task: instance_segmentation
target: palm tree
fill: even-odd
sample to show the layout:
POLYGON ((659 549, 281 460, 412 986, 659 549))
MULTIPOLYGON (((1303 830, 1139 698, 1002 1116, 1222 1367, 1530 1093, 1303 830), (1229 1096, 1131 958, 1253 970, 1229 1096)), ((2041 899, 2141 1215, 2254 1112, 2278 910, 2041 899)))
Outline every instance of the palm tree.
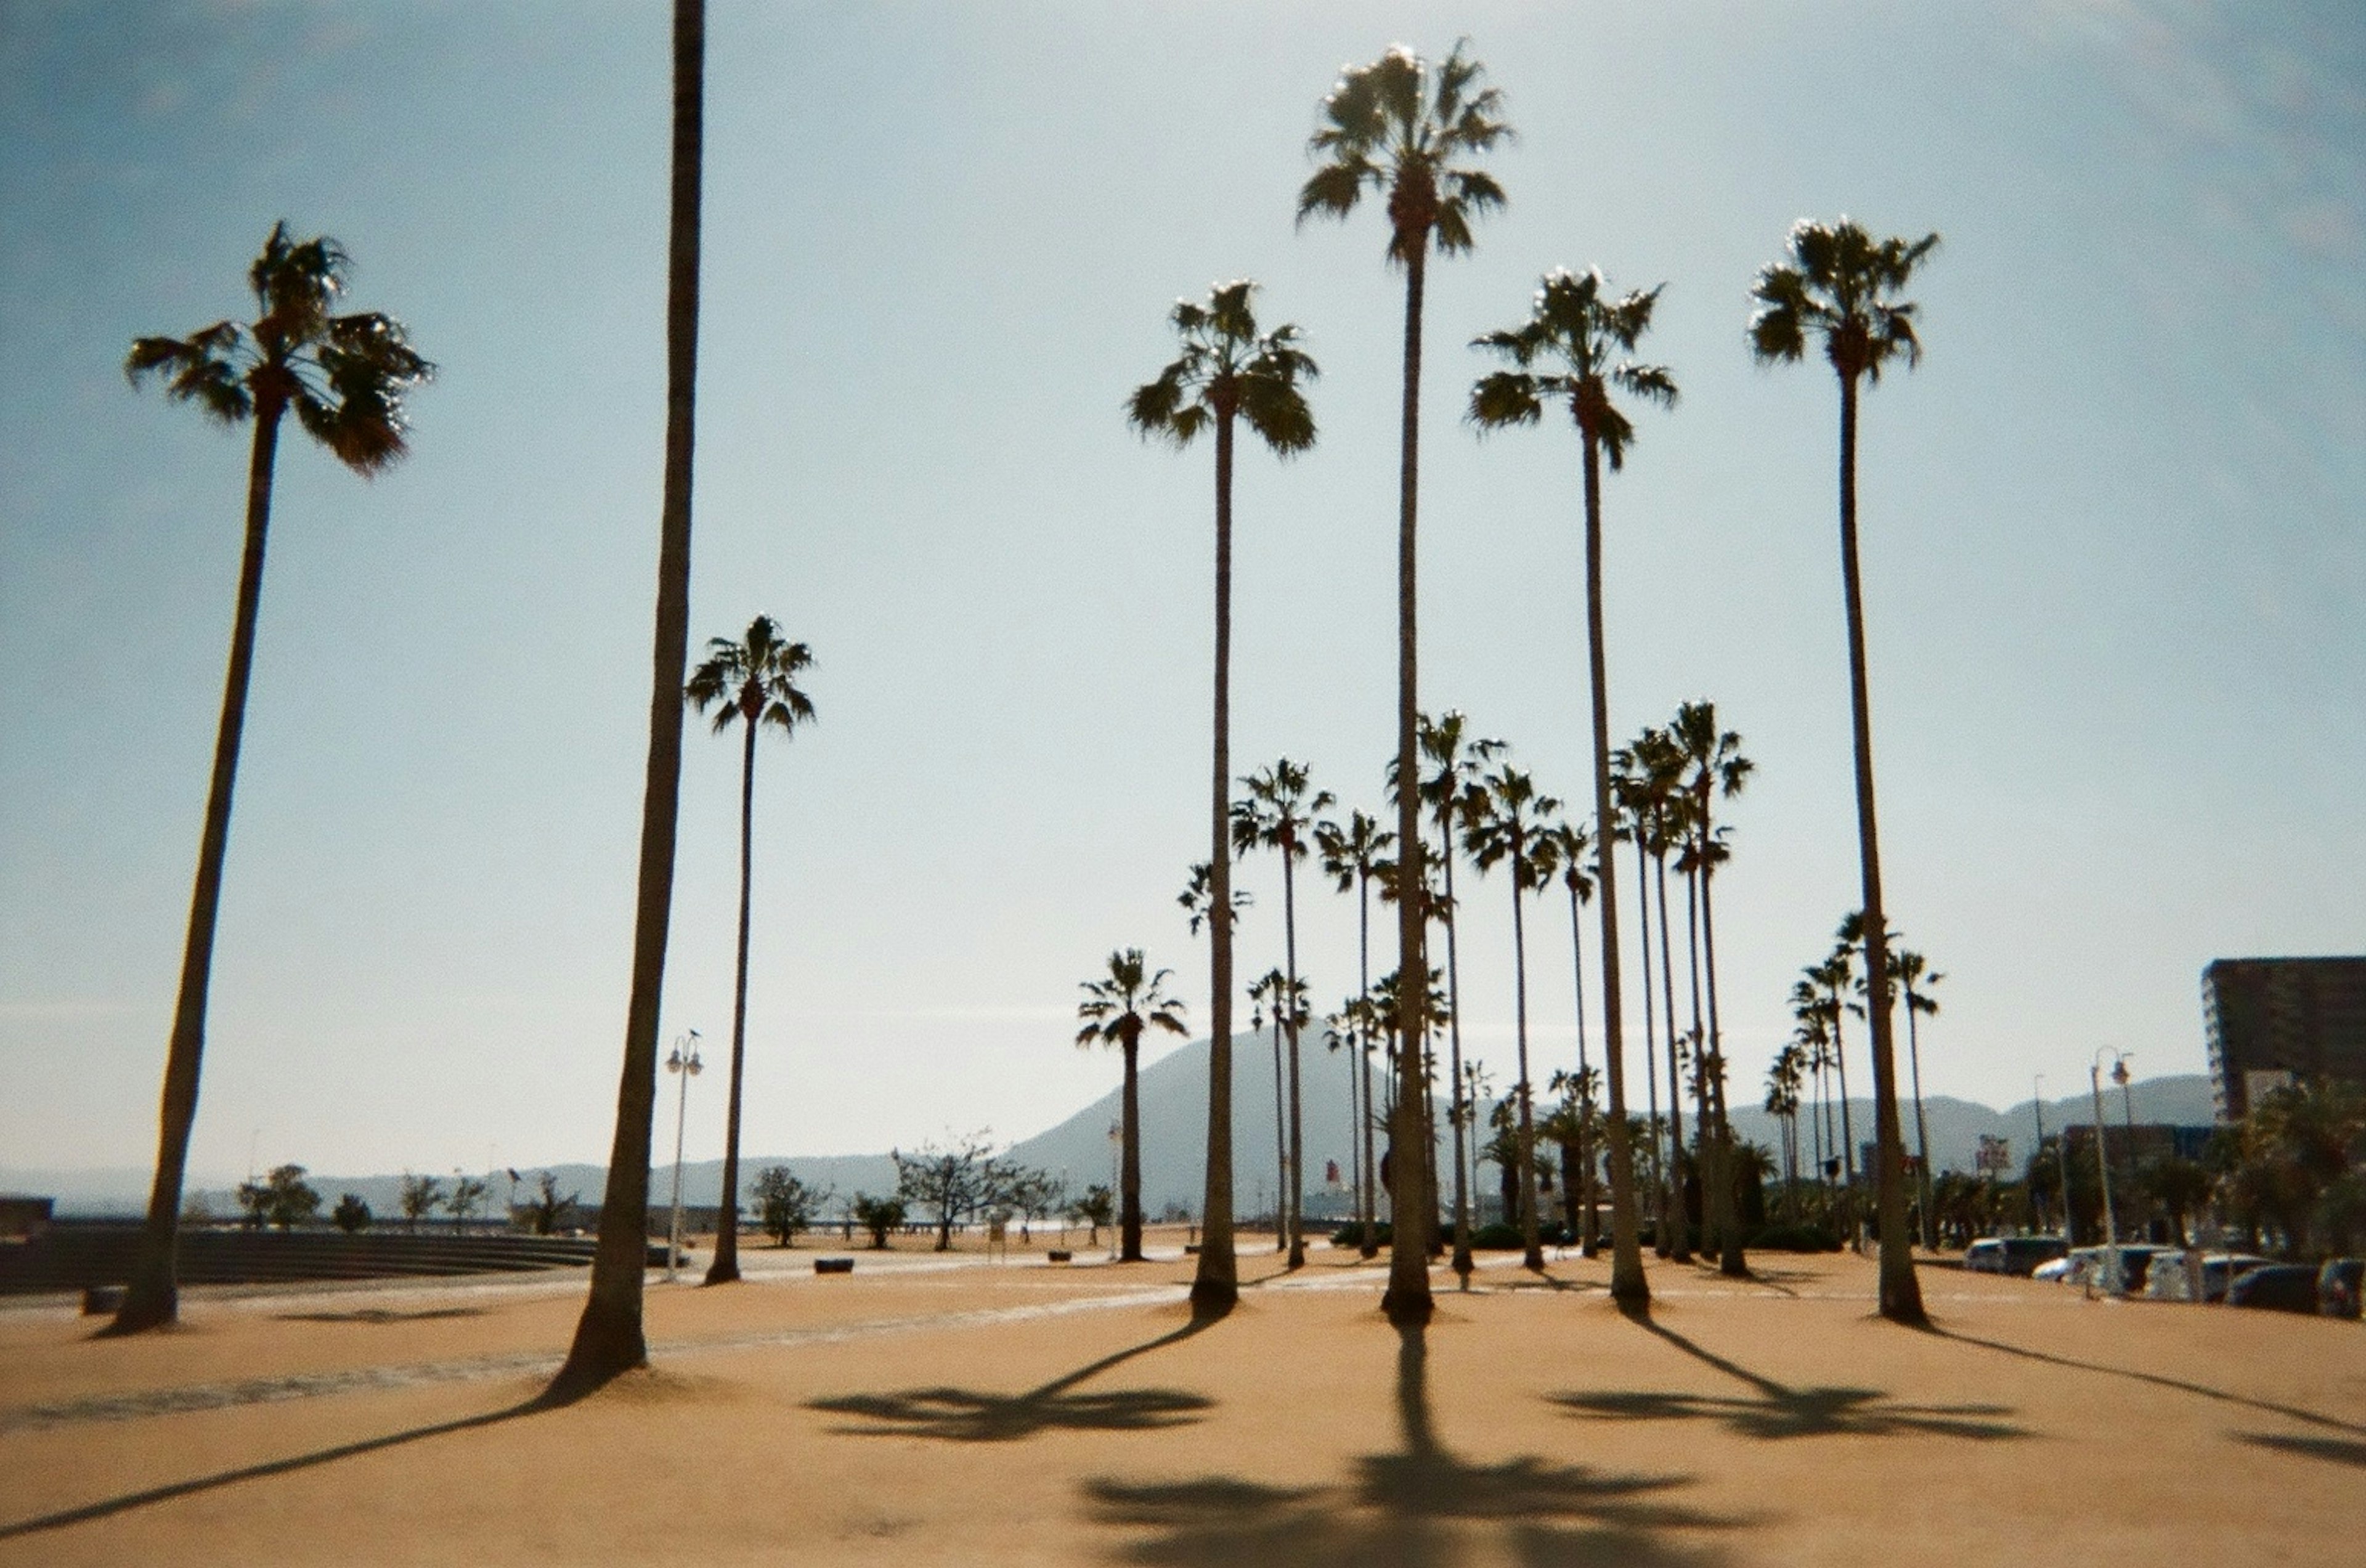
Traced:
POLYGON ((583 1393, 647 1360, 642 1318, 648 1235, 648 1190, 659 1018, 671 897, 682 752, 682 692, 687 663, 703 133, 704 0, 676 0, 673 25, 672 122, 667 322, 667 426, 652 660, 651 705, 637 885, 633 967, 614 1134, 590 1289, 569 1350, 551 1386, 555 1396, 583 1393))
MULTIPOLYGON (((1549 830, 1555 860, 1570 900, 1572 939, 1574 992, 1578 1045, 1577 1086, 1594 1084, 1596 1077, 1588 1063, 1583 950, 1583 905, 1592 899, 1594 886, 1586 867, 1592 838, 1583 825, 1562 822, 1549 830)), ((1594 1257, 1598 1249, 1592 1191, 1593 1162, 1584 1146, 1585 1133, 1593 1122, 1581 1118, 1576 1134, 1580 1171, 1587 1189, 1580 1195, 1583 1210, 1582 1231, 1574 1236, 1583 1257, 1594 1257)))
POLYGON ((1915 1106, 1919 1178, 1923 1241, 1926 1250, 1937 1249, 1936 1224, 1932 1196, 1932 1176, 1929 1163, 1927 1129, 1919 1071, 1919 1041, 1916 1021, 1919 1015, 1936 1016, 1941 1008, 1929 988, 1944 980, 1944 973, 1929 970, 1924 955, 1899 948, 1892 956, 1892 973, 1905 1003, 1909 1026, 1910 1075, 1915 1106))
POLYGON ((714 1285, 739 1279, 737 1258, 738 1155, 749 942, 753 778, 758 730, 767 724, 787 735, 814 717, 814 706, 794 682, 812 662, 806 644, 784 642, 777 623, 760 614, 750 624, 743 640, 710 639, 707 660, 693 671, 685 688, 685 698, 703 714, 712 705, 717 707, 712 728, 719 735, 738 719, 744 729, 739 898, 730 1075, 727 1098, 726 1150, 715 1253, 704 1282, 714 1285))
MULTIPOLYGON (((1459 1001, 1459 960, 1453 874, 1457 854, 1456 835, 1477 800, 1476 770, 1506 749, 1502 740, 1467 737, 1468 718, 1459 710, 1450 710, 1434 719, 1425 713, 1419 717, 1419 749, 1433 770, 1419 779, 1421 799, 1433 815, 1439 835, 1438 864, 1443 896, 1432 912, 1441 919, 1446 935, 1448 1032, 1452 1090, 1448 1103, 1457 1175, 1454 1202, 1454 1245, 1452 1267, 1466 1284, 1475 1265, 1470 1247, 1469 1184, 1465 1177, 1466 1129, 1476 1117, 1470 1097, 1464 1092, 1459 1001)), ((1385 777, 1392 799, 1398 784, 1392 763, 1385 777)))
POLYGON ((1241 780, 1246 795, 1233 806, 1233 846, 1238 854, 1260 848, 1275 850, 1281 857, 1285 897, 1285 965, 1290 1006, 1276 1004, 1286 1026, 1289 1044, 1289 1267, 1294 1269, 1305 1262, 1302 1231, 1303 1168, 1302 1115, 1300 1091, 1301 1032, 1308 1010, 1297 965, 1294 911, 1294 868, 1309 852, 1315 815, 1336 804, 1331 791, 1312 789, 1308 768, 1285 757, 1268 768, 1241 780))
POLYGON ((1172 971, 1149 971, 1142 948, 1127 948, 1109 954, 1107 977, 1079 983, 1085 994, 1077 1013, 1084 1023, 1076 1039, 1080 1047, 1098 1042, 1117 1043, 1122 1053, 1121 1155, 1120 1194, 1121 1261, 1143 1261, 1138 1061, 1139 1043, 1145 1028, 1180 1035, 1187 1032, 1182 1001, 1165 996, 1163 987, 1172 971))
POLYGON ((1749 326, 1753 357, 1764 364, 1797 362, 1804 356, 1810 336, 1820 341, 1841 386, 1840 526, 1847 633, 1866 969, 1874 987, 1869 1014, 1875 1078, 1876 1212, 1880 1236, 1880 1311, 1894 1322, 1925 1323, 1908 1233, 1892 1042, 1886 915, 1881 884, 1857 532, 1855 481, 1859 382, 1877 384, 1885 365, 1902 358, 1910 367, 1920 360, 1915 303, 1898 297, 1940 240, 1935 231, 1912 242, 1896 236, 1878 240, 1845 217, 1831 226, 1803 220, 1790 231, 1787 260, 1762 268, 1752 291, 1759 306, 1749 326))
POLYGON ((1327 820, 1317 825, 1315 836, 1323 871, 1333 877, 1339 892, 1355 892, 1358 899, 1358 996, 1366 1005, 1356 1013, 1358 1055, 1362 1088, 1363 1114, 1359 1123, 1362 1175, 1358 1189, 1361 1257, 1377 1256, 1374 1230, 1375 1211, 1371 1080, 1369 1067, 1369 1003, 1371 992, 1369 938, 1369 895, 1372 879, 1396 838, 1373 818, 1358 809, 1351 812, 1345 827, 1327 820))
POLYGON ((1582 439, 1585 515, 1586 606, 1594 777, 1595 876, 1599 898, 1613 1203, 1613 1298, 1632 1309, 1648 1305, 1634 1208, 1632 1153, 1625 1099, 1621 1010, 1605 642, 1602 621, 1602 460, 1617 472, 1635 431, 1612 398, 1613 389, 1667 408, 1676 402, 1679 389, 1665 367, 1641 365, 1629 357, 1648 327, 1660 289, 1634 292, 1614 301, 1598 270, 1579 277, 1559 270, 1544 277, 1527 323, 1478 340, 1480 345, 1508 356, 1515 367, 1482 378, 1470 395, 1470 417, 1482 431, 1539 422, 1547 397, 1564 401, 1582 439))
POLYGON ((296 242, 283 220, 276 225, 248 273, 258 312, 252 323, 224 319, 185 338, 136 338, 124 366, 131 384, 160 376, 170 400, 191 402, 223 425, 253 422, 242 570, 211 775, 162 1094, 158 1154, 150 1202, 129 1290, 109 1331, 124 1335, 174 1322, 177 1314, 177 1231, 186 1164, 201 1075, 211 964, 234 786, 257 627, 279 428, 288 413, 340 462, 365 478, 383 470, 407 453, 404 396, 434 375, 434 367, 410 347, 402 323, 377 312, 334 314, 350 263, 340 243, 325 236, 296 242))
POLYGON ((1157 437, 1181 448, 1212 427, 1216 448, 1215 637, 1210 873, 1207 908, 1224 916, 1211 921, 1211 1081, 1207 1169, 1200 1251, 1191 1296, 1196 1313, 1221 1314, 1236 1303, 1238 1285, 1233 1235, 1231 1111, 1233 949, 1231 937, 1229 718, 1233 468, 1235 421, 1245 420, 1251 431, 1283 458, 1313 447, 1316 427, 1299 384, 1318 375, 1316 364, 1298 347, 1299 331, 1290 323, 1260 333, 1252 307, 1255 283, 1242 280, 1212 288, 1205 304, 1178 299, 1168 315, 1182 344, 1179 355, 1128 400, 1128 422, 1144 438, 1157 437))
POLYGON ((1268 1019, 1267 1003, 1271 1002, 1271 1041, 1277 1147, 1275 1232, 1277 1252, 1287 1251, 1290 1232, 1287 1194, 1290 1159, 1288 1144, 1287 1100, 1282 1053, 1283 1014, 1282 998, 1287 979, 1277 967, 1252 982, 1246 992, 1252 1003, 1252 1034, 1264 1030, 1268 1019))
POLYGON ((1527 894, 1547 886, 1556 872, 1550 818, 1561 809, 1560 800, 1538 794, 1530 775, 1504 762, 1485 776, 1466 817, 1464 845, 1482 873, 1505 863, 1513 894, 1515 1020, 1517 1149, 1525 1265, 1533 1270, 1543 1268, 1534 1151, 1534 1119, 1527 1035, 1524 908, 1527 894))
POLYGON ((1708 1029, 1699 1072, 1712 1099, 1715 1157, 1718 1167, 1711 1192, 1712 1224, 1718 1231, 1721 1272, 1734 1278, 1747 1275, 1741 1228, 1733 1210, 1733 1187, 1729 1166, 1735 1146, 1724 1100, 1724 1063, 1718 994, 1712 891, 1714 872, 1728 853, 1712 821, 1714 798, 1731 798, 1742 791, 1756 764, 1741 752, 1741 739, 1736 731, 1721 729, 1713 702, 1684 703, 1668 730, 1686 771, 1683 785, 1692 803, 1686 820, 1691 832, 1691 874, 1697 895, 1707 990, 1708 1029))
MULTIPOLYGON (((1300 190, 1298 216, 1347 217, 1368 191, 1385 192, 1391 236, 1386 257, 1405 271, 1398 538, 1398 765, 1402 776, 1414 777, 1417 763, 1416 517, 1422 318, 1427 258, 1433 246, 1447 255, 1471 249, 1470 220, 1505 203, 1494 177, 1465 162, 1509 137, 1498 89, 1482 85, 1484 70, 1460 41, 1437 67, 1400 46, 1370 64, 1346 70, 1323 104, 1324 125, 1311 138, 1309 151, 1321 164, 1300 190)), ((1427 1161, 1399 1168, 1390 1282, 1383 1307, 1399 1323, 1425 1322, 1432 1309, 1426 1265, 1436 1205, 1419 1191, 1427 1161)), ((1399 802, 1399 967, 1407 974, 1425 971, 1418 803, 1409 792, 1399 802)), ((1416 1016, 1400 1040, 1416 1043, 1425 1037, 1425 1023, 1416 1016)), ((1400 1064, 1411 1082, 1419 1064, 1400 1064)), ((1408 1122, 1398 1131, 1408 1145, 1414 1130, 1408 1122)))
POLYGON ((1647 726, 1633 742, 1613 754, 1614 787, 1622 823, 1637 854, 1637 890, 1642 982, 1649 1126, 1652 1128, 1657 1252, 1675 1261, 1689 1261, 1691 1253, 1685 1232, 1678 1055, 1672 988, 1668 972, 1664 875, 1661 880, 1662 897, 1659 972, 1666 1010, 1660 1016, 1666 1043, 1670 1100, 1664 1162, 1659 1145, 1662 1125, 1656 1093, 1652 933, 1651 871, 1662 854, 1675 828, 1672 817, 1680 769, 1676 753, 1662 732, 1647 726))

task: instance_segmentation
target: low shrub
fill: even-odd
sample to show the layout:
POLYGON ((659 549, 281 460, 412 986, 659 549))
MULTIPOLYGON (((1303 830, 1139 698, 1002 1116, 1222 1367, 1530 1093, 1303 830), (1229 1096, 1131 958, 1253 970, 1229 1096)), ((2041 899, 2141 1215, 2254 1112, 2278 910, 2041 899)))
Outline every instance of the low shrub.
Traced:
POLYGON ((1808 1224, 1777 1224, 1762 1227, 1749 1235, 1745 1243, 1746 1249, 1805 1253, 1815 1252, 1836 1252, 1842 1249, 1842 1242, 1838 1235, 1821 1226, 1808 1224))
MULTIPOLYGON (((1357 1247, 1361 1245, 1362 1228, 1360 1222, 1351 1221, 1335 1230, 1331 1237, 1331 1245, 1336 1247, 1357 1247)), ((1375 1245, 1385 1247, 1391 1244, 1392 1233, 1390 1224, 1385 1221, 1378 1221, 1373 1227, 1375 1245)))

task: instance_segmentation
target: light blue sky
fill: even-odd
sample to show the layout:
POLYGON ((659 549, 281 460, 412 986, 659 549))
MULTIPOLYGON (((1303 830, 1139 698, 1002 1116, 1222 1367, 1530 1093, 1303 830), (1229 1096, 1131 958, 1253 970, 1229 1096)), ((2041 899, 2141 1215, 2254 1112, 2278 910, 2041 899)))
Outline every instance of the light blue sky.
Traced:
MULTIPOLYGON (((2366 26, 2353 6, 2154 1, 1581 6, 715 6, 711 47, 694 635, 735 632, 760 609, 814 645, 819 725, 760 758, 749 1148, 863 1151, 957 1127, 1028 1134, 1107 1087, 1115 1063, 1070 1047, 1075 986, 1114 944, 1144 943, 1205 1018, 1204 964, 1171 900, 1203 831, 1210 459, 1132 441, 1120 400, 1168 357, 1167 302, 1247 274, 1322 363, 1313 454, 1241 465, 1234 754, 1244 771, 1285 751, 1369 807, 1391 735, 1394 405, 1400 296, 1377 213, 1293 231, 1313 110, 1340 62, 1470 35, 1522 135, 1495 163, 1512 206, 1431 280, 1424 481, 1425 702, 1464 707, 1560 795, 1583 790, 1575 441, 1564 427, 1476 441, 1458 421, 1476 333, 1518 321, 1538 272, 1564 263, 1668 288, 1651 347, 1685 389, 1609 487, 1609 639, 1617 734, 1708 695, 1759 761, 1719 897, 1725 1009, 1743 1094, 1786 1028, 1782 996, 1854 897, 1828 373, 1750 366, 1744 290, 1802 214, 1946 235, 1921 287, 1930 356, 1869 400, 1862 480, 1877 750, 1893 918, 1949 976, 1924 1062, 1928 1087, 1999 1103, 2073 1086, 2097 1044, 2132 1049, 2141 1075, 2200 1069, 2199 968, 2214 955, 2359 951, 2366 588, 2366 26)), ((277 217, 351 248, 356 305, 399 313, 444 374, 416 400, 415 457, 373 483, 285 443, 193 1167, 291 1159, 328 1171, 602 1157, 621 1038, 659 466, 667 26, 660 5, 110 6, 11 5, 0 53, 0 1164, 107 1165, 147 1160, 234 586, 244 441, 122 382, 127 343, 241 310, 244 266, 277 217)), ((727 1030, 737 746, 691 732, 667 1026, 727 1030)), ((1509 1077, 1508 911, 1479 886, 1463 941, 1470 1039, 1509 1077)), ((1306 885, 1301 938, 1318 999, 1353 986, 1352 908, 1306 885)), ((1571 1051, 1566 923, 1548 915, 1532 938, 1542 1054, 1571 1051)), ((1244 967, 1278 957, 1279 878, 1256 862, 1244 967)), ((693 1156, 720 1147, 714 1076, 693 1104, 693 1156)))

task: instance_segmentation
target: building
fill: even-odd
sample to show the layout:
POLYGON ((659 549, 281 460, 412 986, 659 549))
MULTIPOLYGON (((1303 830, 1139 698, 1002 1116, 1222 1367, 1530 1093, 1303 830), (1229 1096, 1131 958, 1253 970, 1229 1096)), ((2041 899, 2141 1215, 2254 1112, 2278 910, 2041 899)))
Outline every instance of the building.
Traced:
POLYGON ((2207 965, 2202 977, 2203 1013, 2216 1115, 2222 1122, 2243 1119, 2256 1097, 2297 1077, 2338 1078, 2366 1084, 2366 957, 2219 959, 2207 965))

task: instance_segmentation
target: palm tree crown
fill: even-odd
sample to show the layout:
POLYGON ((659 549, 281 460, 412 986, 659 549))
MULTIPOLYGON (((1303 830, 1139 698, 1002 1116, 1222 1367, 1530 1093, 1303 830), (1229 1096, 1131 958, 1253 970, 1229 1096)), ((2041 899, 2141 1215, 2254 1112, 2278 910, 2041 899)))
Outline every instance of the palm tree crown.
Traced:
POLYGON ((685 696, 702 713, 720 703, 713 721, 713 730, 720 734, 738 718, 752 727, 773 726, 787 734, 816 717, 813 705, 794 680, 812 664, 808 644, 784 641, 780 626, 770 616, 759 615, 751 622, 742 642, 720 637, 710 639, 707 659, 695 669, 685 687, 685 696))
POLYGON ((1078 1017, 1086 1022, 1076 1037, 1079 1046, 1100 1042, 1132 1047, 1146 1028, 1178 1034, 1186 1033, 1184 1001, 1165 996, 1163 988, 1171 970, 1148 971, 1144 953, 1138 947, 1111 952, 1108 960, 1109 977, 1079 983, 1085 998, 1078 1005, 1078 1017))
POLYGON ((338 242, 325 236, 295 242, 284 220, 276 225, 248 276, 260 314, 253 322, 220 321, 186 338, 153 336, 136 339, 125 364, 126 375, 135 385, 149 376, 164 376, 168 397, 195 403, 222 423, 237 423, 258 415, 272 419, 292 408, 303 427, 353 470, 366 475, 382 470, 407 452, 404 395, 434 376, 434 367, 410 347, 402 323, 380 312, 332 313, 344 288, 349 259, 338 242))
POLYGON ((1164 439, 1181 449, 1223 417, 1238 414, 1277 454, 1286 457, 1312 448, 1316 437, 1315 423, 1299 385, 1320 376, 1316 363, 1299 347, 1300 329, 1289 323, 1260 333, 1252 307, 1256 283, 1244 279, 1212 287, 1205 304, 1178 299, 1168 315, 1181 342, 1181 354, 1153 380, 1136 389, 1128 400, 1128 422, 1141 435, 1164 439))
POLYGON ((1530 320, 1519 327, 1486 333, 1472 344, 1508 356, 1516 368, 1491 373, 1474 384, 1467 417, 1482 430, 1538 423, 1547 399, 1565 401, 1579 431, 1596 439, 1614 471, 1622 468, 1625 449, 1635 434, 1631 422, 1611 399, 1614 389, 1669 409, 1678 402, 1679 391, 1667 367, 1637 363, 1629 357, 1648 327, 1663 285, 1611 299, 1608 285, 1597 269, 1578 276, 1560 268, 1544 276, 1533 300, 1530 320))
POLYGON ((1935 231, 1911 242, 1896 236, 1877 240, 1845 215, 1832 225, 1802 219, 1788 236, 1789 261, 1763 267, 1751 292, 1759 306, 1749 326, 1753 356, 1767 364, 1800 361, 1811 336, 1821 339, 1828 361, 1844 381, 1879 380, 1883 366, 1902 355, 1910 367, 1919 362, 1921 347, 1915 329, 1916 304, 1894 298, 1940 242, 1935 231))
POLYGON ((1504 192, 1490 174, 1458 162, 1514 137, 1502 117, 1501 90, 1482 85, 1485 68, 1467 55, 1466 39, 1436 68, 1402 45, 1368 65, 1346 68, 1322 105, 1323 125, 1310 139, 1309 152, 1323 163, 1302 186, 1297 209, 1300 221, 1315 215, 1342 218, 1353 211, 1367 190, 1385 191, 1391 225, 1390 261, 1405 265, 1433 240, 1440 252, 1461 253, 1472 248, 1471 218, 1504 206, 1504 192))

